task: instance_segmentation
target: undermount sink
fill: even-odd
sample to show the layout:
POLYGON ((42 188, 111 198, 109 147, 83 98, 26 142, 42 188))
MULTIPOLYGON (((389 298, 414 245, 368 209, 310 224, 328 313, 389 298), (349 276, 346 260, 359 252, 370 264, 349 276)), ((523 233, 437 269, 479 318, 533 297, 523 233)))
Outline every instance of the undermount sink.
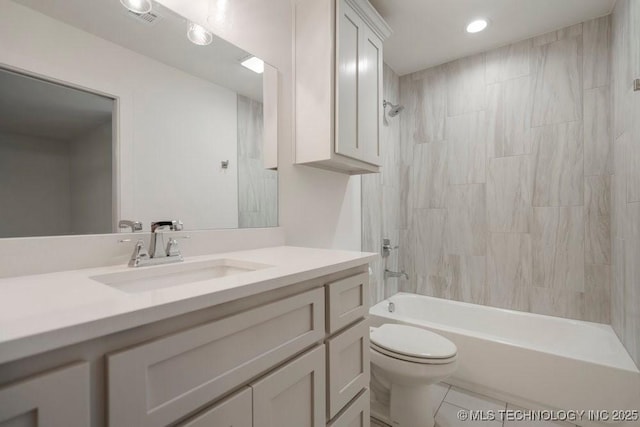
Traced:
POLYGON ((90 277, 90 279, 128 293, 138 293, 155 290, 202 281, 236 275, 272 267, 268 265, 228 259, 216 259, 208 261, 148 267, 143 267, 128 271, 101 275, 90 277))

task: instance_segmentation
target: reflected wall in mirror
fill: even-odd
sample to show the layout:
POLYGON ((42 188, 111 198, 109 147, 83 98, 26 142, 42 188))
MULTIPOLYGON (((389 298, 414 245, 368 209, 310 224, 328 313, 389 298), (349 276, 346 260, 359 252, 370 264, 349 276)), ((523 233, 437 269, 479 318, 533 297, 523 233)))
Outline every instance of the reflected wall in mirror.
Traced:
POLYGON ((118 232, 117 223, 122 219, 141 221, 146 232, 152 220, 181 219, 186 230, 277 226, 277 173, 274 158, 277 102, 272 85, 277 84, 277 71, 265 63, 263 74, 250 70, 240 64, 252 55, 214 36, 209 45, 195 45, 188 36, 189 22, 153 1, 151 13, 137 15, 113 0, 0 0, 0 201, 0 237, 14 237, 118 232))

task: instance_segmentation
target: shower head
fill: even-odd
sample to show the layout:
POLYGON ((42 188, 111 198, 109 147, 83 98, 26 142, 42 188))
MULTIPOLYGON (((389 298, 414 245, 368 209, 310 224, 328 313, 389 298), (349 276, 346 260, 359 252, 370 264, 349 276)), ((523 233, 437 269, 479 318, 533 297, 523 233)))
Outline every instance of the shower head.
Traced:
POLYGON ((399 104, 392 104, 392 103, 385 100, 383 102, 383 106, 385 109, 388 105, 390 108, 389 113, 389 117, 394 117, 404 110, 405 107, 399 104))

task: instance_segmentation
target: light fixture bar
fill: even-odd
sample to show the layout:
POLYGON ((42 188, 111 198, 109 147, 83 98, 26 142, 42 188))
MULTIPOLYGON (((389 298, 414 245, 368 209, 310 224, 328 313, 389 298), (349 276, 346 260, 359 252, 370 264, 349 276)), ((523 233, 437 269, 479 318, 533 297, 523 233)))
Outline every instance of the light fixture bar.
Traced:
POLYGON ((213 34, 198 24, 191 22, 188 27, 187 36, 190 41, 195 44, 201 46, 209 45, 213 40, 213 34))
POLYGON ((151 0, 120 0, 121 4, 129 10, 134 13, 142 15, 148 13, 152 10, 152 4, 151 0))

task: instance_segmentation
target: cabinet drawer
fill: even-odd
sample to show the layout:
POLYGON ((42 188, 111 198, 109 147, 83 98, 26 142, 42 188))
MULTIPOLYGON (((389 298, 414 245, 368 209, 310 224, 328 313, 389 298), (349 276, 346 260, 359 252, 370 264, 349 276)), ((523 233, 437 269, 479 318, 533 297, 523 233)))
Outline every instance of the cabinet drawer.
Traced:
POLYGON ((331 334, 345 327, 363 317, 367 314, 368 306, 368 287, 369 281, 367 273, 362 273, 326 285, 327 289, 328 312, 327 321, 328 332, 331 334))
POLYGON ((252 427, 253 418, 252 411, 252 389, 247 387, 242 391, 233 395, 197 416, 184 423, 179 424, 178 427, 209 427, 213 426, 236 427, 252 427))
POLYGON ((253 401, 254 427, 325 427, 325 349, 323 345, 304 354, 252 384, 253 394, 253 401))
POLYGON ((329 427, 370 427, 370 398, 369 389, 364 389, 356 399, 327 426, 329 427))
POLYGON ((364 320, 330 339, 327 344, 329 373, 328 380, 329 419, 335 417, 342 408, 365 388, 369 386, 370 375, 369 352, 369 331, 368 322, 364 320))
POLYGON ((65 427, 85 427, 90 425, 90 416, 89 389, 90 379, 88 363, 80 363, 40 375, 0 388, 0 426, 36 426, 65 427))
POLYGON ((165 426, 188 414, 322 339, 324 335, 324 291, 319 288, 159 339, 109 356, 107 360, 109 396, 108 410, 110 426, 165 426))

